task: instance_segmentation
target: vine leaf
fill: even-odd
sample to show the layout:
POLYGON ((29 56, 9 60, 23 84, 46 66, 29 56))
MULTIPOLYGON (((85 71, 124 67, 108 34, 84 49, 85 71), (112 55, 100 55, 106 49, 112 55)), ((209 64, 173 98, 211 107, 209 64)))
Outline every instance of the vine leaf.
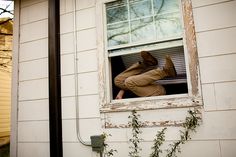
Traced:
POLYGON ((200 123, 201 117, 200 117, 197 115, 199 111, 197 110, 189 110, 188 113, 189 114, 185 119, 185 121, 182 126, 184 129, 185 130, 180 130, 180 140, 177 141, 169 145, 171 147, 165 151, 167 151, 167 156, 165 157, 177 157, 176 153, 179 152, 179 153, 181 152, 180 148, 180 144, 184 144, 189 140, 191 139, 190 134, 190 132, 196 132, 196 127, 200 125, 200 123))
POLYGON ((154 140, 154 144, 152 148, 150 148, 154 151, 150 154, 150 157, 160 157, 158 156, 162 153, 162 149, 161 151, 160 147, 163 143, 165 140, 165 132, 167 128, 166 127, 164 128, 160 131, 158 131, 155 139, 154 140))
POLYGON ((130 116, 128 117, 130 120, 128 124, 132 127, 132 138, 128 140, 130 141, 132 145, 129 148, 132 150, 129 152, 129 156, 132 157, 141 157, 140 155, 140 151, 142 150, 139 145, 142 140, 139 136, 142 132, 140 129, 141 125, 141 121, 139 121, 139 119, 140 115, 134 110, 132 110, 132 112, 130 116))
POLYGON ((104 141, 104 157, 113 157, 115 152, 116 153, 119 152, 115 149, 109 148, 109 146, 106 141, 107 137, 111 136, 113 135, 109 134, 104 133, 102 134, 104 141))

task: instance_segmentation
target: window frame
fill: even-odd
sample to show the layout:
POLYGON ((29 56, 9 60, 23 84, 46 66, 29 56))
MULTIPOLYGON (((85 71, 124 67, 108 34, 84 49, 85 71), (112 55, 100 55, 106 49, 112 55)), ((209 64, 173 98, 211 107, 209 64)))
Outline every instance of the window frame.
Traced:
POLYGON ((106 36, 107 38, 106 29, 105 31, 106 25, 105 17, 106 15, 105 8, 105 4, 109 2, 116 1, 114 0, 101 0, 96 3, 97 35, 98 65, 99 87, 99 94, 100 112, 103 113, 116 112, 136 110, 148 110, 168 108, 181 108, 198 107, 203 105, 201 93, 199 71, 199 66, 197 48, 196 36, 193 17, 192 7, 191 0, 179 0, 180 2, 181 11, 183 28, 183 43, 186 66, 187 81, 188 89, 188 93, 184 94, 169 95, 159 96, 145 97, 126 99, 116 100, 112 100, 111 95, 112 91, 110 67, 108 49, 106 36))

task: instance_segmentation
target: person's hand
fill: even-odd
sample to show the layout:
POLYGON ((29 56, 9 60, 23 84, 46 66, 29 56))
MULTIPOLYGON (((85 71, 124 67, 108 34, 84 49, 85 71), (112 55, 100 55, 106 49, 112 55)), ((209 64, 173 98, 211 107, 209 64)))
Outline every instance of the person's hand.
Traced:
POLYGON ((120 90, 117 95, 116 98, 117 99, 122 99, 125 92, 124 90, 120 90))

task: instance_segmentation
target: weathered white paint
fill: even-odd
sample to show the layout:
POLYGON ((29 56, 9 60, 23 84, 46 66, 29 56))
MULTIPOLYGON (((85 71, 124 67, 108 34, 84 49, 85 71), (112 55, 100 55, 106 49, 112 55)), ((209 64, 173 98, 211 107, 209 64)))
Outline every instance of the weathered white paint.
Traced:
POLYGON ((20 49, 19 40, 20 40, 19 37, 20 31, 19 27, 20 23, 20 2, 21 1, 18 0, 14 1, 14 11, 15 15, 14 16, 13 35, 13 45, 12 64, 12 73, 11 92, 11 124, 10 147, 10 155, 11 157, 15 157, 17 156, 18 144, 17 136, 18 134, 18 80, 18 76, 19 54, 19 47, 20 49))
POLYGON ((195 24, 196 28, 196 32, 208 31, 209 30, 219 29, 231 27, 234 27, 236 24, 235 16, 234 16, 236 13, 236 2, 235 0, 231 0, 231 1, 225 3, 221 3, 213 5, 208 6, 206 7, 196 8, 194 12, 195 24))
POLYGON ((35 40, 47 38, 47 33, 48 35, 47 29, 48 23, 47 19, 43 20, 42 20, 31 23, 26 24, 22 25, 21 25, 20 29, 21 35, 20 39, 20 43, 23 43, 33 41, 35 40), (42 29, 34 29, 38 27, 42 29))
MULTIPOLYGON (((197 50, 195 29, 192 10, 191 1, 186 0, 182 0, 181 2, 183 18, 184 31, 185 37, 184 41, 185 57, 187 66, 188 86, 188 94, 184 95, 174 95, 153 97, 145 98, 141 98, 126 100, 117 101, 115 100, 111 100, 111 93, 110 95, 111 83, 110 76, 108 73, 110 69, 108 61, 108 53, 103 42, 98 42, 98 47, 99 73, 99 88, 100 100, 101 112, 113 112, 130 111, 134 109, 139 110, 152 110, 164 108, 179 108, 197 106, 201 106, 202 104, 201 90, 200 86, 199 73, 198 57, 197 50)), ((105 1, 99 1, 97 4, 97 29, 97 41, 105 41, 106 36, 106 32, 104 30, 104 26, 106 23, 104 19, 104 4, 105 1)), ((157 125, 162 124, 162 122, 159 123, 155 121, 145 124, 152 126, 153 122, 157 125)), ((109 123, 109 126, 121 126, 118 124, 113 124, 115 125, 109 123)), ((174 125, 180 122, 170 122, 174 125)), ((108 124, 106 120, 104 122, 108 124)))
POLYGON ((60 24, 60 32, 61 34, 65 34, 68 33, 73 32, 74 26, 72 25, 68 25, 68 23, 73 23, 73 17, 74 19, 73 14, 74 13, 69 13, 61 15, 60 24))
POLYGON ((235 147, 234 146, 236 143, 236 141, 234 140, 220 140, 220 145, 222 149, 222 156, 225 157, 234 157, 236 153, 235 147))
MULTIPOLYGON (((180 100, 187 95, 168 97, 168 101, 163 102, 165 98, 148 98, 148 100, 141 100, 152 110, 142 110, 147 108, 138 108, 144 122, 157 124, 142 128, 144 141, 142 144, 142 157, 149 156, 152 141, 157 131, 161 129, 164 125, 176 121, 181 122, 184 118, 187 110, 189 106, 201 106, 203 102, 205 106, 201 107, 202 123, 193 136, 191 141, 182 146, 182 153, 178 156, 183 157, 196 156, 219 157, 234 157, 236 153, 234 147, 236 139, 236 133, 235 90, 236 86, 235 69, 235 55, 236 51, 235 38, 235 0, 231 1, 221 0, 214 1, 192 0, 193 4, 193 13, 196 30, 198 57, 200 69, 200 73, 198 81, 201 80, 201 85, 197 87, 202 90, 203 100, 202 103, 201 92, 195 100, 190 99, 180 100), (172 104, 180 102, 178 108, 167 106, 170 99, 172 104), (182 108, 181 104, 187 106, 187 108, 182 108)), ((125 125, 128 119, 129 111, 125 111, 128 107, 132 109, 137 107, 134 102, 139 100, 126 101, 126 105, 123 109, 121 104, 114 101, 105 108, 100 108, 108 101, 107 96, 109 89, 105 82, 108 70, 107 62, 104 58, 105 53, 103 33, 103 24, 101 12, 101 6, 102 0, 76 0, 76 17, 77 23, 76 27, 78 58, 78 71, 74 72, 74 49, 73 20, 74 14, 73 12, 74 0, 61 0, 61 18, 62 22, 61 33, 62 75, 63 143, 63 152, 65 157, 71 157, 81 155, 88 157, 94 157, 99 155, 91 151, 91 148, 83 145, 77 140, 76 119, 80 121, 80 134, 83 140, 88 141, 91 135, 99 134, 104 131, 113 135, 107 139, 112 148, 119 150, 116 156, 123 157, 128 156, 129 147, 128 140, 131 136, 130 132, 130 128, 124 127, 117 128, 115 127, 105 128, 105 122, 111 122, 112 125, 125 125), (79 115, 76 115, 75 98, 75 75, 78 76, 78 95, 77 100, 79 107, 79 115), (114 106, 119 109, 113 110, 114 106)), ((22 0, 20 16, 21 16, 20 45, 19 56, 20 54, 19 79, 19 105, 18 140, 17 147, 19 157, 32 157, 49 156, 48 141, 49 134, 48 130, 47 73, 45 65, 47 58, 47 15, 41 11, 47 9, 46 0, 22 0), (32 70, 28 65, 36 68, 40 72, 36 74, 31 74, 32 70), (42 14, 34 17, 27 17, 31 12, 34 14, 42 14), (33 8, 42 8, 38 9, 32 11, 33 8)), ((166 136, 167 141, 163 147, 167 147, 170 142, 179 138, 179 126, 173 123, 168 129, 166 136)))
POLYGON ((226 54, 228 55, 223 55, 211 57, 208 57, 200 58, 200 65, 202 66, 201 73, 202 83, 223 82, 227 81, 227 82, 236 80, 236 74, 235 70, 236 64, 235 59, 236 61, 236 54, 226 54))
POLYGON ((47 78, 48 76, 48 69, 47 64, 48 66, 48 62, 47 58, 42 58, 44 59, 40 59, 24 62, 19 63, 19 69, 20 67, 19 76, 19 81, 24 81, 36 79, 43 78, 47 78))
POLYGON ((37 3, 34 5, 23 7, 22 6, 20 16, 21 20, 20 23, 21 25, 33 22, 40 20, 46 19, 48 15, 48 5, 47 1, 42 1, 41 3, 37 3), (39 15, 38 10, 38 9, 42 11, 39 15))
POLYGON ((74 52, 74 48, 73 44, 74 40, 73 37, 73 33, 69 33, 61 35, 61 54, 67 54, 72 53, 74 52))
POLYGON ((214 5, 219 3, 223 3, 227 1, 231 1, 229 0, 192 0, 192 3, 194 8, 199 7, 205 7, 209 5, 214 5))
POLYGON ((47 44, 48 42, 48 40, 46 39, 42 39, 40 40, 31 41, 29 42, 20 44, 20 48, 19 52, 20 50, 19 57, 19 62, 34 60, 38 59, 47 58, 48 54, 47 52, 48 48, 47 44))
POLYGON ((49 133, 48 128, 49 130, 49 124, 48 120, 43 121, 41 120, 33 121, 35 120, 31 120, 29 121, 19 121, 18 124, 18 141, 19 143, 28 142, 33 142, 31 143, 38 142, 49 142, 49 133))
POLYGON ((41 100, 24 101, 19 102, 18 119, 20 121, 41 120, 47 120, 49 119, 48 110, 49 110, 48 105, 48 99, 39 99, 41 100))
POLYGON ((49 143, 48 142, 38 143, 32 142, 29 142, 25 143, 19 143, 18 146, 18 150, 17 154, 18 156, 16 157, 22 157, 33 156, 37 156, 37 157, 41 156, 46 157, 50 157, 49 143))
POLYGON ((199 54, 199 57, 203 57, 221 55, 228 54, 232 54, 236 52, 236 48, 235 48, 234 44, 236 33, 236 29, 235 27, 231 27, 231 28, 222 29, 210 31, 203 32, 201 33, 197 33, 197 42, 199 54))

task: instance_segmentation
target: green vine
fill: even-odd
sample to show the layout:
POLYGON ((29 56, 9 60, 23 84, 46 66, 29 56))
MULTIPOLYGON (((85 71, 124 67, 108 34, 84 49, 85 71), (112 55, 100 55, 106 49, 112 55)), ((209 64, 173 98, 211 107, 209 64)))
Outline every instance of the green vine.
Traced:
POLYGON ((153 152, 151 153, 150 157, 159 157, 159 154, 162 153, 162 149, 161 151, 160 147, 163 143, 165 140, 165 132, 167 128, 163 128, 162 130, 157 132, 156 138, 154 140, 154 144, 152 148, 153 152))
POLYGON ((170 144, 170 149, 167 149, 167 156, 165 157, 177 157, 176 153, 179 152, 181 152, 180 148, 180 144, 185 144, 190 138, 191 140, 190 133, 191 132, 196 132, 196 127, 200 125, 200 122, 199 122, 201 118, 197 116, 198 111, 196 110, 193 111, 191 110, 188 111, 189 115, 189 116, 186 117, 185 121, 182 126, 183 126, 184 130, 185 131, 180 130, 180 140, 177 141, 172 144, 170 144))
MULTIPOLYGON (((181 152, 180 147, 181 144, 185 144, 187 141, 191 139, 190 134, 192 132, 196 132, 196 127, 200 125, 200 121, 201 119, 198 115, 199 110, 188 110, 188 115, 185 119, 184 123, 182 124, 183 130, 180 130, 180 140, 177 141, 169 145, 171 147, 170 148, 166 150, 167 154, 166 157, 177 157, 177 152, 181 152)), ((139 145, 142 140, 139 136, 143 132, 139 129, 142 125, 141 121, 139 121, 140 116, 134 109, 129 117, 127 117, 131 120, 128 122, 129 127, 130 125, 132 129, 132 138, 128 140, 131 142, 132 146, 128 147, 132 150, 128 153, 130 157, 141 157, 140 155, 140 151, 142 150, 139 145)), ((150 157, 160 157, 160 155, 163 151, 160 148, 163 143, 165 140, 165 132, 168 128, 164 128, 160 131, 158 131, 154 140, 154 143, 151 149, 154 151, 150 154, 150 157)), ((104 151, 104 157, 112 157, 117 150, 113 149, 108 150, 108 144, 104 142, 104 151)), ((103 134, 104 138, 104 141, 107 137, 109 135, 103 134)))
POLYGON ((139 155, 141 150, 142 150, 139 145, 139 143, 140 143, 142 139, 138 137, 140 136, 139 135, 143 132, 140 129, 141 125, 141 121, 140 123, 139 118, 140 116, 134 109, 131 114, 128 118, 132 120, 128 123, 132 128, 132 138, 128 140, 132 143, 132 146, 128 147, 132 150, 129 152, 129 156, 132 157, 142 157, 139 155))
POLYGON ((103 133, 102 135, 104 140, 104 154, 103 152, 104 157, 113 157, 114 153, 117 153, 117 150, 115 149, 110 149, 108 144, 106 142, 107 137, 112 135, 110 134, 103 133))

